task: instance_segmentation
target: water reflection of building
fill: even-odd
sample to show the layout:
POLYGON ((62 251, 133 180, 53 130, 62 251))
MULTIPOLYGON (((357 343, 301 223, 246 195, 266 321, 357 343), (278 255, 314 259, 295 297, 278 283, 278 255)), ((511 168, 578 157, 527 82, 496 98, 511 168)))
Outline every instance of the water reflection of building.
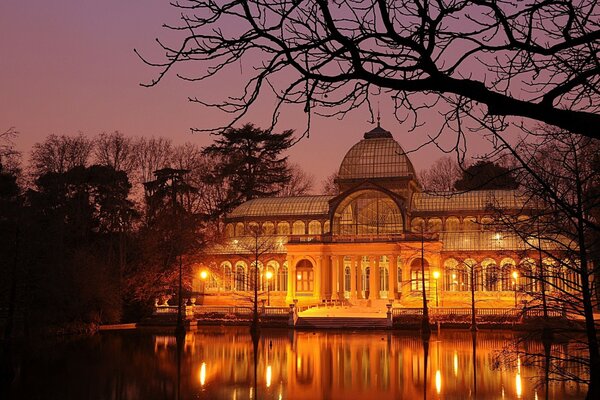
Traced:
MULTIPOLYGON (((505 399, 532 398, 537 393, 541 396, 542 390, 534 378, 544 375, 541 371, 523 364, 520 356, 499 362, 495 353, 515 337, 510 333, 493 333, 479 334, 475 354, 470 334, 448 332, 428 343, 426 360, 424 344, 420 338, 388 333, 359 333, 352 335, 330 332, 313 333, 300 331, 292 334, 267 332, 261 337, 258 348, 256 370, 256 388, 254 384, 254 352, 251 338, 242 329, 231 335, 228 328, 216 335, 210 330, 187 334, 196 336, 193 350, 189 347, 184 353, 185 393, 203 392, 205 398, 307 399, 311 398, 340 399, 362 399, 423 398, 425 390, 428 399, 457 398, 505 399)), ((553 396, 559 394, 568 399, 566 395, 577 390, 576 386, 570 389, 550 385, 553 396)), ((157 355, 173 354, 174 346, 166 347, 157 345, 157 355)), ((571 373, 578 373, 577 369, 565 365, 571 373)), ((531 341, 532 346, 542 346, 531 341)))
MULTIPOLYGON (((206 294, 205 303, 225 303, 252 288, 254 232, 261 232, 261 250, 259 291, 269 290, 272 304, 282 305, 296 299, 301 303, 313 303, 328 299, 347 299, 355 303, 393 299, 404 305, 418 304, 421 293, 421 265, 424 264, 425 286, 433 300, 436 287, 442 305, 459 305, 466 302, 465 292, 471 290, 470 269, 474 270, 474 287, 479 299, 493 305, 504 301, 511 305, 515 289, 536 290, 537 280, 531 279, 539 265, 537 253, 528 254, 522 241, 506 232, 497 231, 490 207, 494 206, 514 214, 515 220, 526 219, 528 215, 521 215, 521 204, 516 191, 477 191, 451 196, 426 194, 422 192, 412 163, 392 134, 378 125, 349 150, 342 161, 336 181, 340 194, 336 196, 308 196, 255 199, 242 204, 226 217, 226 241, 210 249, 203 266, 212 272, 202 287, 206 294), (519 278, 512 277, 515 270, 521 270, 519 278)), ((576 282, 577 278, 559 270, 547 275, 555 277, 553 284, 562 289, 565 281, 576 282)), ((200 279, 195 279, 195 288, 200 289, 200 279)), ((546 268, 551 268, 551 260, 545 260, 546 268)))

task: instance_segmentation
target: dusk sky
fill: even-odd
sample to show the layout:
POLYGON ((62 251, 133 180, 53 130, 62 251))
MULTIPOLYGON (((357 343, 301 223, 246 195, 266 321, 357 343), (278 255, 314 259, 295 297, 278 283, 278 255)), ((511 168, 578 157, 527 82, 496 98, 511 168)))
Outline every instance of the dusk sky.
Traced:
MULTIPOLYGON (((80 0, 3 0, 0 4, 0 46, 2 53, 0 60, 0 131, 13 126, 21 133, 17 143, 19 149, 27 153, 33 143, 40 141, 49 134, 75 134, 80 131, 88 135, 118 130, 131 136, 167 136, 177 143, 188 141, 204 146, 212 140, 208 134, 191 134, 190 127, 209 128, 223 123, 227 117, 187 101, 188 96, 201 96, 207 93, 218 95, 231 89, 233 94, 243 81, 242 74, 229 71, 227 79, 215 80, 202 87, 176 80, 174 73, 154 88, 141 88, 140 83, 149 81, 157 72, 143 63, 134 53, 134 48, 150 57, 160 55, 155 39, 168 37, 161 25, 166 22, 177 23, 178 13, 163 0, 106 0, 102 1, 80 0)), ((352 113, 343 120, 314 116, 311 137, 300 142, 290 152, 291 161, 300 164, 319 181, 336 170, 345 152, 374 126, 368 123, 369 115, 366 108, 352 113)), ((382 125, 393 133, 396 140, 409 152, 425 141, 425 134, 436 129, 439 124, 431 123, 413 133, 407 133, 408 127, 395 122, 388 101, 381 95, 382 125)), ((280 118, 279 128, 302 132, 305 126, 305 115, 299 110, 287 110, 280 118)), ((244 121, 264 127, 269 119, 272 101, 265 98, 244 121)), ((431 146, 410 156, 418 171, 443 154, 431 146)), ((481 140, 473 140, 471 148, 474 154, 482 152, 481 140)), ((433 110, 425 117, 438 118, 433 110)))

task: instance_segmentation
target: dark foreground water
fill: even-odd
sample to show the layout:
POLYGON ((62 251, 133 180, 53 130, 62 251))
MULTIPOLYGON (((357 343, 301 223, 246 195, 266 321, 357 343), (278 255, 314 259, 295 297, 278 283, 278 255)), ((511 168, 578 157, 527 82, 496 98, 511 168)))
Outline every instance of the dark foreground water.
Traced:
POLYGON ((556 371, 565 371, 575 377, 584 375, 583 368, 570 361, 554 360, 548 356, 577 353, 572 342, 566 341, 545 347, 535 340, 524 341, 514 348, 512 344, 517 335, 509 332, 478 332, 475 343, 469 331, 447 331, 438 336, 434 334, 427 345, 419 336, 406 333, 370 332, 298 332, 283 330, 264 330, 256 345, 245 327, 210 327, 190 333, 179 344, 173 335, 148 331, 121 331, 102 333, 92 337, 44 341, 15 348, 16 377, 8 393, 8 398, 21 399, 316 399, 556 399, 564 400, 584 398, 586 387, 570 379, 546 384, 545 375, 557 378, 556 371))

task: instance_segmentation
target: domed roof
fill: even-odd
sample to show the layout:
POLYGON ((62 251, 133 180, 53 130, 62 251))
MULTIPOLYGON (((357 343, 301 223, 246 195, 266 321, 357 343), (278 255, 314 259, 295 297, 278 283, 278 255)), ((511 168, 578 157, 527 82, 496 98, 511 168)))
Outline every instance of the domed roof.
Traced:
POLYGON ((388 131, 382 128, 378 123, 377 127, 364 134, 364 139, 353 146, 346 154, 341 164, 338 175, 338 180, 379 178, 402 177, 416 177, 414 168, 410 160, 398 142, 394 140, 392 134, 388 131))

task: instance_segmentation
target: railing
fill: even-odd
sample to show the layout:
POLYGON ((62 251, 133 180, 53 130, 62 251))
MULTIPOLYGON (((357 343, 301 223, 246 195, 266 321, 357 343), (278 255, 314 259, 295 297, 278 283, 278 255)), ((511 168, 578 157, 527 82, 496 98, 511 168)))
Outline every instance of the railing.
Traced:
MULTIPOLYGON (((475 308, 475 316, 500 316, 517 318, 521 316, 525 318, 538 317, 543 317, 543 309, 499 308, 475 308)), ((430 307, 428 310, 430 316, 434 317, 441 316, 471 316, 471 308, 459 308, 455 307, 443 308, 436 308, 430 307)), ((423 315, 423 308, 392 308, 392 314, 394 317, 405 316, 419 316, 423 315)), ((564 317, 566 316, 564 312, 559 310, 548 310, 548 317, 564 317)))

